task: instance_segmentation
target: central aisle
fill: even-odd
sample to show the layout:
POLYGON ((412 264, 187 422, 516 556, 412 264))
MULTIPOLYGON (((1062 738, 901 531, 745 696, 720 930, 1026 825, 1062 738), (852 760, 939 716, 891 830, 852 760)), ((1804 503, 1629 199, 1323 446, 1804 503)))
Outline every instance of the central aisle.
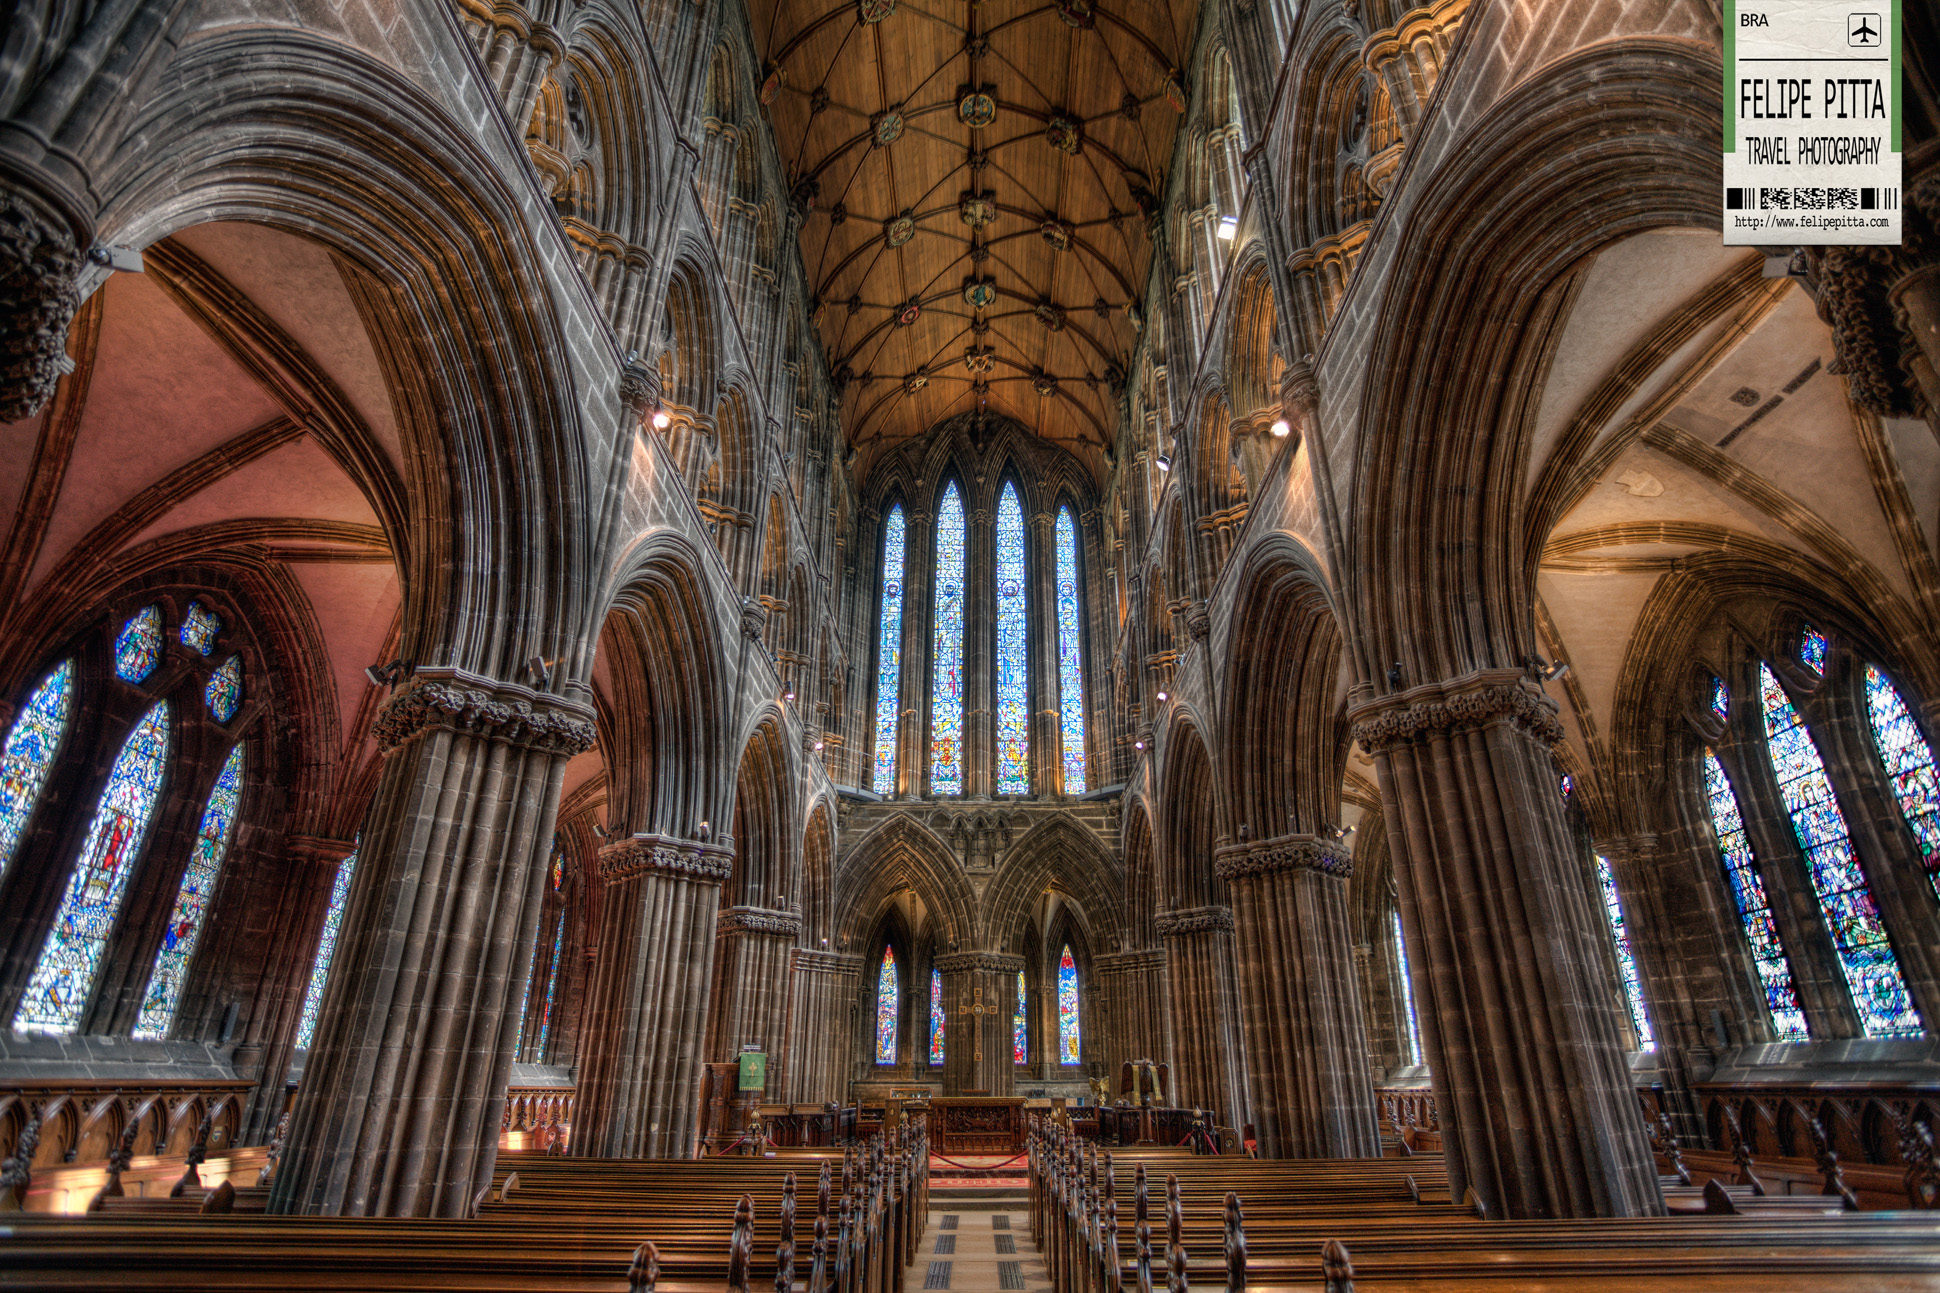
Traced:
POLYGON ((918 1249, 918 1255, 906 1273, 905 1289, 949 1290, 953 1293, 995 1293, 999 1290, 1048 1293, 1050 1280, 1028 1232, 1028 1215, 1019 1200, 1016 1211, 993 1211, 970 1200, 934 1200, 918 1249))

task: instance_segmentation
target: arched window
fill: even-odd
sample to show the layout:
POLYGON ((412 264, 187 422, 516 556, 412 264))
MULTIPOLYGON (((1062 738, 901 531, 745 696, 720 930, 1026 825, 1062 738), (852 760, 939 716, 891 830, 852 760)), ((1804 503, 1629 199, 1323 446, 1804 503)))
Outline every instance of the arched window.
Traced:
POLYGON ((4 747, 0 751, 0 877, 4 875, 25 830, 67 726, 73 693, 73 662, 64 660, 40 682, 28 699, 8 733, 4 747))
POLYGON ((295 1046, 307 1049, 312 1043, 319 1015, 321 1002, 341 928, 348 892, 358 860, 358 853, 354 850, 338 867, 325 917, 321 936, 301 1012, 295 1046))
POLYGON ((942 976, 939 969, 933 968, 930 980, 930 1027, 929 1062, 933 1067, 943 1064, 945 1056, 946 1018, 943 1003, 943 991, 942 976))
POLYGON ((1640 1050, 1654 1051, 1654 1036, 1641 991, 1640 978, 1631 947, 1612 869, 1604 856, 1595 855, 1595 868, 1614 945, 1621 984, 1633 1021, 1640 1050))
POLYGON ((938 509, 935 540, 935 587, 934 602, 931 787, 933 795, 963 794, 964 642, 966 582, 965 576, 966 520, 956 482, 947 487, 938 509))
POLYGON ((205 700, 212 715, 219 724, 227 724, 235 716, 243 697, 243 675, 240 655, 233 655, 212 674, 205 688, 205 700))
MULTIPOLYGON (((1779 788, 1866 1037, 1919 1035, 1925 1029, 1907 991, 1889 937, 1880 918, 1815 743, 1768 666, 1760 664, 1760 686, 1768 750, 1779 788)), ((1821 671, 1825 640, 1808 629, 1801 645, 1801 662, 1821 671)))
POLYGON ((545 1062, 558 982, 561 976, 560 956, 562 951, 565 913, 562 909, 555 922, 555 931, 535 1055, 536 1062, 545 1062))
POLYGON ((1412 992, 1412 982, 1399 912, 1396 908, 1392 913, 1392 933, 1395 961, 1405 1013, 1406 1034, 1404 1039, 1409 1065, 1422 1064, 1422 1045, 1417 1014, 1412 992))
POLYGON ((877 985, 875 1064, 892 1065, 897 1061, 897 1032, 899 999, 897 966, 893 949, 885 947, 877 985))
POLYGON ((1071 949, 1067 944, 1063 949, 1057 971, 1059 1062, 1064 1065, 1080 1064, 1080 1033, 1078 973, 1071 949))
POLYGON ((885 796, 894 792, 896 770, 903 601, 905 582, 905 525, 901 505, 892 508, 885 522, 883 551, 881 619, 878 646, 873 789, 885 796))
POLYGON ((1708 749, 1703 762, 1709 811, 1720 856, 1745 933, 1751 958, 1765 992, 1771 1023, 1782 1041, 1805 1041, 1809 1032, 1798 1000, 1790 964, 1774 920, 1734 791, 1718 758, 1708 749))
POLYGON ((1028 793, 1029 743, 1028 644, 1024 521, 1014 482, 1005 482, 996 515, 996 793, 1006 795, 1028 793))
POLYGON ((1028 1062, 1027 992, 1024 974, 1020 970, 1017 977, 1015 1011, 1013 1025, 1013 1038, 1014 1064, 1022 1065, 1028 1062))
POLYGON ((1892 795, 1915 838, 1930 883, 1940 895, 1940 790, 1933 751, 1917 727, 1903 699, 1882 670, 1870 664, 1865 668, 1864 680, 1870 724, 1879 757, 1890 784, 1892 795))
POLYGON ((179 886, 176 901, 158 951, 133 1036, 139 1039, 165 1039, 173 1022, 187 974, 232 836, 239 807, 244 754, 240 742, 232 749, 208 798, 192 854, 179 886))
POLYGON ((117 756, 61 904, 14 1021, 15 1029, 62 1033, 75 1031, 95 982, 106 943, 125 895, 129 876, 139 856, 164 777, 170 741, 170 722, 166 701, 155 703, 131 732, 117 756))
POLYGON ((160 658, 162 647, 161 613, 158 606, 151 605, 138 612, 126 622, 117 637, 114 646, 115 672, 124 682, 137 683, 144 681, 153 671, 160 658))
POLYGON ((1078 542, 1076 521, 1069 506, 1060 506, 1056 534, 1056 604, 1058 640, 1063 789, 1065 794, 1081 794, 1088 788, 1086 774, 1086 730, 1083 685, 1082 643, 1082 620, 1077 555, 1078 542))

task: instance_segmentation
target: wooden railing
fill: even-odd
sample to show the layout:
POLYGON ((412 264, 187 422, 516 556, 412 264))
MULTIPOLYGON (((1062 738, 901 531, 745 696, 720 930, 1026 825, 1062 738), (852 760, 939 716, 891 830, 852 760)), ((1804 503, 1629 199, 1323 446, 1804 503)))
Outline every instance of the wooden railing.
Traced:
POLYGON ((182 1155, 188 1151, 205 1119, 209 1121, 208 1149, 214 1153, 230 1148, 241 1126, 244 1101, 257 1084, 242 1080, 135 1081, 78 1079, 62 1081, 0 1084, 0 1159, 13 1157, 22 1130, 36 1122, 39 1141, 30 1163, 33 1168, 103 1164, 133 1126, 132 1153, 138 1157, 182 1155))

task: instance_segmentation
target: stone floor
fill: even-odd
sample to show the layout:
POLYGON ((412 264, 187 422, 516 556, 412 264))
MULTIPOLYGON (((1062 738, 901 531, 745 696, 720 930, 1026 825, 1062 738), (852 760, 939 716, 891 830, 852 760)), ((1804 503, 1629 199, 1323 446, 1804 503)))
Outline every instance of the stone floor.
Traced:
POLYGON ((918 1255, 906 1274, 905 1289, 949 1290, 953 1293, 1048 1292, 1050 1284, 1046 1270, 1028 1232, 1028 1216, 1021 1201, 1003 1203, 1013 1211, 994 1211, 951 1200, 934 1200, 926 1228, 918 1244, 918 1255))

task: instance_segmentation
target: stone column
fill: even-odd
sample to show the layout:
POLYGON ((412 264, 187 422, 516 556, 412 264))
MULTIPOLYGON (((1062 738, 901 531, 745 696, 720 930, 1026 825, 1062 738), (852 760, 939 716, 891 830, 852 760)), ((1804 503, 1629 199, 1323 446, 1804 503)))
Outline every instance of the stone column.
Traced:
POLYGON ((791 1103, 844 1102, 847 1095, 847 1068, 854 1041, 850 1034, 851 1012, 849 1008, 855 998, 864 961, 860 956, 795 948, 791 955, 794 985, 782 1098, 791 1103))
POLYGON ((591 710, 527 688, 443 668, 421 669, 380 715, 372 730, 386 761, 366 824, 338 947, 269 1211, 280 1213, 456 1217, 468 1215, 475 1192, 490 1180, 518 1028, 521 976, 532 955, 563 773, 568 759, 595 743, 591 710))
POLYGON ((1025 964, 1020 956, 988 952, 947 953, 936 958, 935 967, 941 971, 947 1023, 944 1085, 947 1096, 973 1091, 1006 1097, 1014 1093, 1012 1030, 1016 1008, 1017 976, 1025 964))
POLYGON ((1239 999, 1234 966, 1234 914, 1226 905, 1160 911, 1156 927, 1166 946, 1168 1002, 1172 1037, 1172 1082, 1175 1104, 1215 1109, 1223 1125, 1237 1127, 1250 1118, 1240 1027, 1239 999))
POLYGON ((1093 958, 1093 968, 1100 985, 1108 1024, 1100 1057, 1104 1062, 1115 1093, 1119 1067, 1126 1060, 1147 1059, 1169 1063, 1171 1050, 1167 1027, 1166 954, 1161 948, 1109 954, 1093 958))
POLYGON ((1215 875, 1226 883, 1236 930, 1240 990, 1255 1124, 1263 1156, 1343 1158, 1379 1156, 1380 1146, 1367 1059, 1367 1036, 1353 960, 1345 895, 1353 858, 1335 842, 1309 835, 1293 835, 1223 847, 1216 852, 1215 875))
POLYGON ((782 1064, 788 1014, 789 970, 790 953, 801 929, 801 913, 735 905, 718 915, 715 930, 716 996, 709 1030, 711 1063, 733 1062, 745 1045, 755 1045, 769 1056, 768 1096, 775 1099, 783 1088, 782 1064))
POLYGON ((582 1152, 595 1157, 687 1157, 696 1144, 702 1056, 720 890, 733 871, 732 847, 642 834, 601 849, 599 863, 603 884, 598 956, 592 968, 579 1071, 575 1139, 582 1152))
POLYGON ((1592 950, 1608 937, 1590 901, 1563 812, 1551 746, 1563 737, 1554 704, 1519 670, 1489 670, 1371 700, 1357 694, 1354 737, 1376 760, 1418 1013, 1441 1119, 1452 1193, 1473 1188, 1490 1216, 1514 1218, 1661 1215, 1663 1206, 1611 1001, 1592 950))

